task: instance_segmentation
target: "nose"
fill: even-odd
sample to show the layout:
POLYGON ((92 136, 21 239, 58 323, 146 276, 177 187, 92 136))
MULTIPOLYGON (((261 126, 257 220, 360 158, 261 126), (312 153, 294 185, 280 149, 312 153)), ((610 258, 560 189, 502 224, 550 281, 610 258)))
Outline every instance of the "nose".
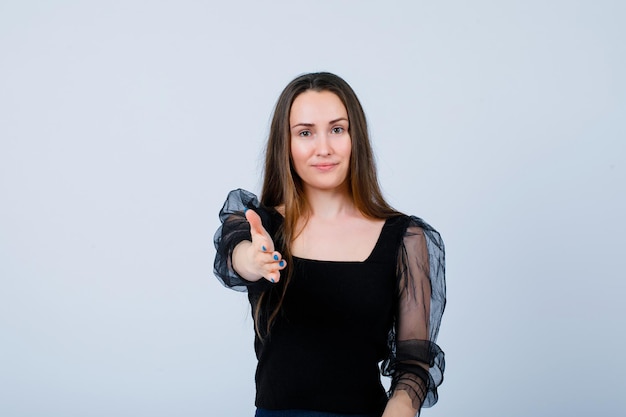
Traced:
POLYGON ((329 156, 332 152, 332 147, 327 133, 318 133, 316 140, 316 155, 321 156, 329 156))

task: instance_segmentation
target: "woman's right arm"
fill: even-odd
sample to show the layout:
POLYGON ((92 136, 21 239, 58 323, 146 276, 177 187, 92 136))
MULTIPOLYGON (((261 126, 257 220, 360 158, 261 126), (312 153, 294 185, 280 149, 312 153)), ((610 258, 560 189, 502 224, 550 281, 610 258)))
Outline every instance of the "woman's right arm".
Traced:
POLYGON ((280 270, 284 269, 286 264, 280 253, 274 250, 274 244, 272 238, 262 225, 261 219, 257 213, 252 210, 246 210, 245 216, 250 226, 251 241, 245 240, 239 243, 234 249, 232 255, 232 267, 241 277, 248 281, 255 282, 262 278, 264 278, 274 283, 279 281, 280 277, 280 270))
POLYGON ((280 276, 280 271, 286 266, 280 253, 274 251, 273 240, 262 223, 271 221, 265 210, 260 205, 256 196, 245 190, 239 189, 230 192, 219 214, 221 225, 215 233, 214 240, 216 251, 214 266, 214 273, 224 286, 239 291, 246 291, 251 285, 261 285, 261 277, 276 281, 280 276))

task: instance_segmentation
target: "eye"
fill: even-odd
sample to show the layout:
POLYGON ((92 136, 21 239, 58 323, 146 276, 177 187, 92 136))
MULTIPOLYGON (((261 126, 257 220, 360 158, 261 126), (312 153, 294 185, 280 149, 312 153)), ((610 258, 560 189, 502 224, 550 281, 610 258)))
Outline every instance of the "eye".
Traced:
POLYGON ((302 137, 307 137, 311 136, 311 131, 307 130, 302 130, 304 131, 301 131, 298 135, 302 137))
POLYGON ((330 131, 335 134, 340 134, 344 132, 346 130, 343 127, 339 126, 331 128, 333 129, 330 131))

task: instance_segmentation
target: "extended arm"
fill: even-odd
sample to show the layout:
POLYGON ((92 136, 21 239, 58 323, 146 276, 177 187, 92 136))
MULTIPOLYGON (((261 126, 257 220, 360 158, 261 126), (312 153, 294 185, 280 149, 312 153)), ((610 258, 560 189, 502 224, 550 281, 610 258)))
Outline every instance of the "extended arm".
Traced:
POLYGON ((277 282, 280 278, 280 270, 284 269, 286 264, 279 252, 274 251, 274 244, 272 238, 262 225, 259 215, 252 210, 247 210, 245 216, 250 225, 251 241, 245 240, 241 242, 234 248, 232 256, 232 267, 241 277, 249 281, 257 281, 262 278, 264 278, 272 282, 277 282))
POLYGON ((230 192, 219 214, 221 225, 215 233, 214 240, 216 251, 214 266, 214 273, 225 286, 238 291, 247 291, 249 286, 264 285, 260 277, 277 280, 282 269, 286 266, 280 253, 274 251, 274 244, 264 225, 271 227, 271 216, 267 210, 261 206, 256 196, 246 190, 238 189, 230 192))

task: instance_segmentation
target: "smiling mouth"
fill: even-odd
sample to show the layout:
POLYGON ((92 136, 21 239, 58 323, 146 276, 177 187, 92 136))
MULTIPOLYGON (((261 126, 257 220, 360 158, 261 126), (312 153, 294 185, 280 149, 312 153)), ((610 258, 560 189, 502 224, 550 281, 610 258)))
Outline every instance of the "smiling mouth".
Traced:
POLYGON ((323 164, 314 164, 313 167, 322 170, 328 170, 338 165, 337 163, 325 163, 323 164))

